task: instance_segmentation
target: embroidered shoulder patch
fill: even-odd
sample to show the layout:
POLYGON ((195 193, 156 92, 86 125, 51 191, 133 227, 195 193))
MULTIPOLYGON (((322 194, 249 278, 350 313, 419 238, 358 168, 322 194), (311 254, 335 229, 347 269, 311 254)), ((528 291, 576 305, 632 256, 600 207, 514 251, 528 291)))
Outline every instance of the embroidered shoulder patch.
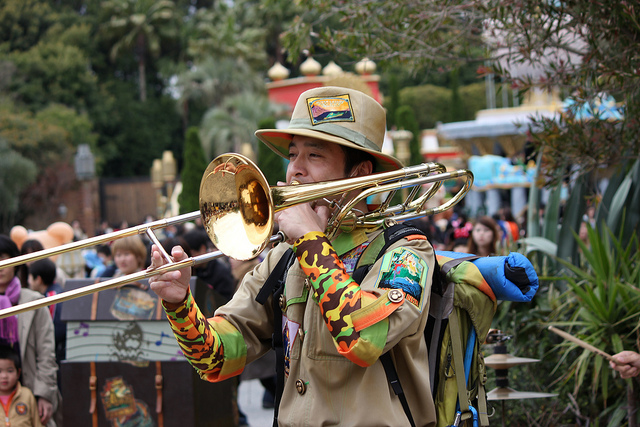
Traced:
POLYGON ((382 260, 382 264, 376 287, 383 289, 402 289, 406 294, 406 299, 417 307, 422 310, 424 302, 424 288, 426 283, 427 275, 429 269, 427 263, 419 255, 406 248, 400 247, 384 254, 382 260))
POLYGON ((17 414, 22 415, 23 415, 27 414, 28 410, 26 403, 20 402, 15 407, 17 414))
POLYGON ((330 97, 320 97, 306 98, 312 125, 331 122, 355 122, 355 118, 353 114, 349 94, 330 97))

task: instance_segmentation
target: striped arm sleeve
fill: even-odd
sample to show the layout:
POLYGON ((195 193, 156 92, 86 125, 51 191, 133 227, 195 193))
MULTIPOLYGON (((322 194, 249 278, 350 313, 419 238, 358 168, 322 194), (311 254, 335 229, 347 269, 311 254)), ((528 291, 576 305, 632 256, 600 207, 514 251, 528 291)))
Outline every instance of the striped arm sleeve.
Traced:
POLYGON ((242 335, 232 324, 222 317, 218 316, 207 319, 202 313, 193 299, 192 293, 188 292, 186 299, 182 304, 175 305, 162 302, 172 330, 183 353, 189 362, 196 370, 202 379, 212 382, 221 381, 233 376, 238 375, 243 371, 246 359, 246 347, 242 335))
POLYGON ((324 233, 312 232, 301 237, 294 245, 296 255, 304 272, 308 276, 313 288, 313 298, 317 302, 326 325, 334 340, 338 352, 359 366, 369 366, 376 362, 386 344, 388 328, 388 316, 396 307, 389 311, 389 304, 377 304, 378 298, 375 294, 362 290, 346 271, 344 265, 324 233), (366 327, 360 329, 354 321, 356 317, 365 319, 366 327), (363 313, 363 309, 367 311, 367 316, 358 315, 363 313))

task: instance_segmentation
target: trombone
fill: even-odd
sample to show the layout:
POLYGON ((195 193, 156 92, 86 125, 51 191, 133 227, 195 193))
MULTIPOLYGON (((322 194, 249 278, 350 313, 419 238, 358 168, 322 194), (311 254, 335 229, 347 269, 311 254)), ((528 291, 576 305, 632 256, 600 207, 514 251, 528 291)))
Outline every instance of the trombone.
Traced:
POLYGON ((466 195, 473 183, 473 174, 465 169, 447 172, 445 167, 438 163, 427 163, 372 175, 314 183, 270 187, 264 175, 251 160, 239 154, 229 153, 217 157, 208 166, 201 181, 200 190, 199 211, 164 219, 1 261, 0 269, 6 268, 134 235, 146 234, 169 263, 163 266, 108 280, 0 310, 0 319, 13 315, 76 298, 169 272, 205 263, 224 255, 239 260, 248 260, 257 256, 270 244, 283 241, 287 238, 281 233, 274 234, 274 213, 294 205, 343 195, 336 205, 325 232, 330 239, 340 230, 349 231, 359 227, 371 232, 381 227, 389 220, 402 221, 440 213, 454 206, 466 195), (193 220, 202 217, 205 229, 217 251, 175 262, 165 251, 153 231, 193 220), (465 177, 464 183, 453 197, 441 205, 426 209, 426 202, 433 197, 445 181, 465 177), (358 212, 355 206, 373 196, 385 197, 378 207, 366 213, 358 212), (398 205, 390 206, 396 193, 403 189, 410 190, 405 200, 398 205), (434 184, 421 195, 421 187, 426 184, 434 184), (361 190, 349 200, 344 200, 350 192, 361 190))

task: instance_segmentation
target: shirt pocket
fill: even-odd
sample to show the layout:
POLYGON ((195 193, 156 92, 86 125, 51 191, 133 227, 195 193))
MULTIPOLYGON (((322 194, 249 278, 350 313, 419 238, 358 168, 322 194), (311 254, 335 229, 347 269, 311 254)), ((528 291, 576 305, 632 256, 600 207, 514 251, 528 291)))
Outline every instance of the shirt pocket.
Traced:
POLYGON ((285 341, 290 347, 290 358, 296 360, 300 359, 301 349, 305 336, 305 325, 304 321, 305 311, 305 306, 309 295, 309 291, 305 284, 306 275, 299 269, 293 268, 288 271, 284 295, 284 300, 286 305, 283 309, 283 332, 285 335, 285 341))
POLYGON ((304 321, 306 327, 304 345, 303 350, 308 358, 316 360, 331 360, 348 362, 348 359, 338 353, 335 342, 327 326, 316 302, 310 297, 306 305, 304 321))

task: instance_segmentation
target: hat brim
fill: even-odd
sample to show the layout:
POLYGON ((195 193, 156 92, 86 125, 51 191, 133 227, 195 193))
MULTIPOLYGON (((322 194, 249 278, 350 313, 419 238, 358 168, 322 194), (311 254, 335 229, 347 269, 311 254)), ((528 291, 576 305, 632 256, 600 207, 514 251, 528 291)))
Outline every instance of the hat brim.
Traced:
POLYGON ((403 167, 402 163, 393 156, 386 155, 381 152, 364 148, 346 139, 323 132, 305 129, 260 129, 255 132, 256 137, 266 144, 273 151, 284 158, 288 158, 290 142, 295 135, 310 137, 334 143, 366 152, 372 155, 376 160, 376 172, 383 172, 395 170, 403 167))

